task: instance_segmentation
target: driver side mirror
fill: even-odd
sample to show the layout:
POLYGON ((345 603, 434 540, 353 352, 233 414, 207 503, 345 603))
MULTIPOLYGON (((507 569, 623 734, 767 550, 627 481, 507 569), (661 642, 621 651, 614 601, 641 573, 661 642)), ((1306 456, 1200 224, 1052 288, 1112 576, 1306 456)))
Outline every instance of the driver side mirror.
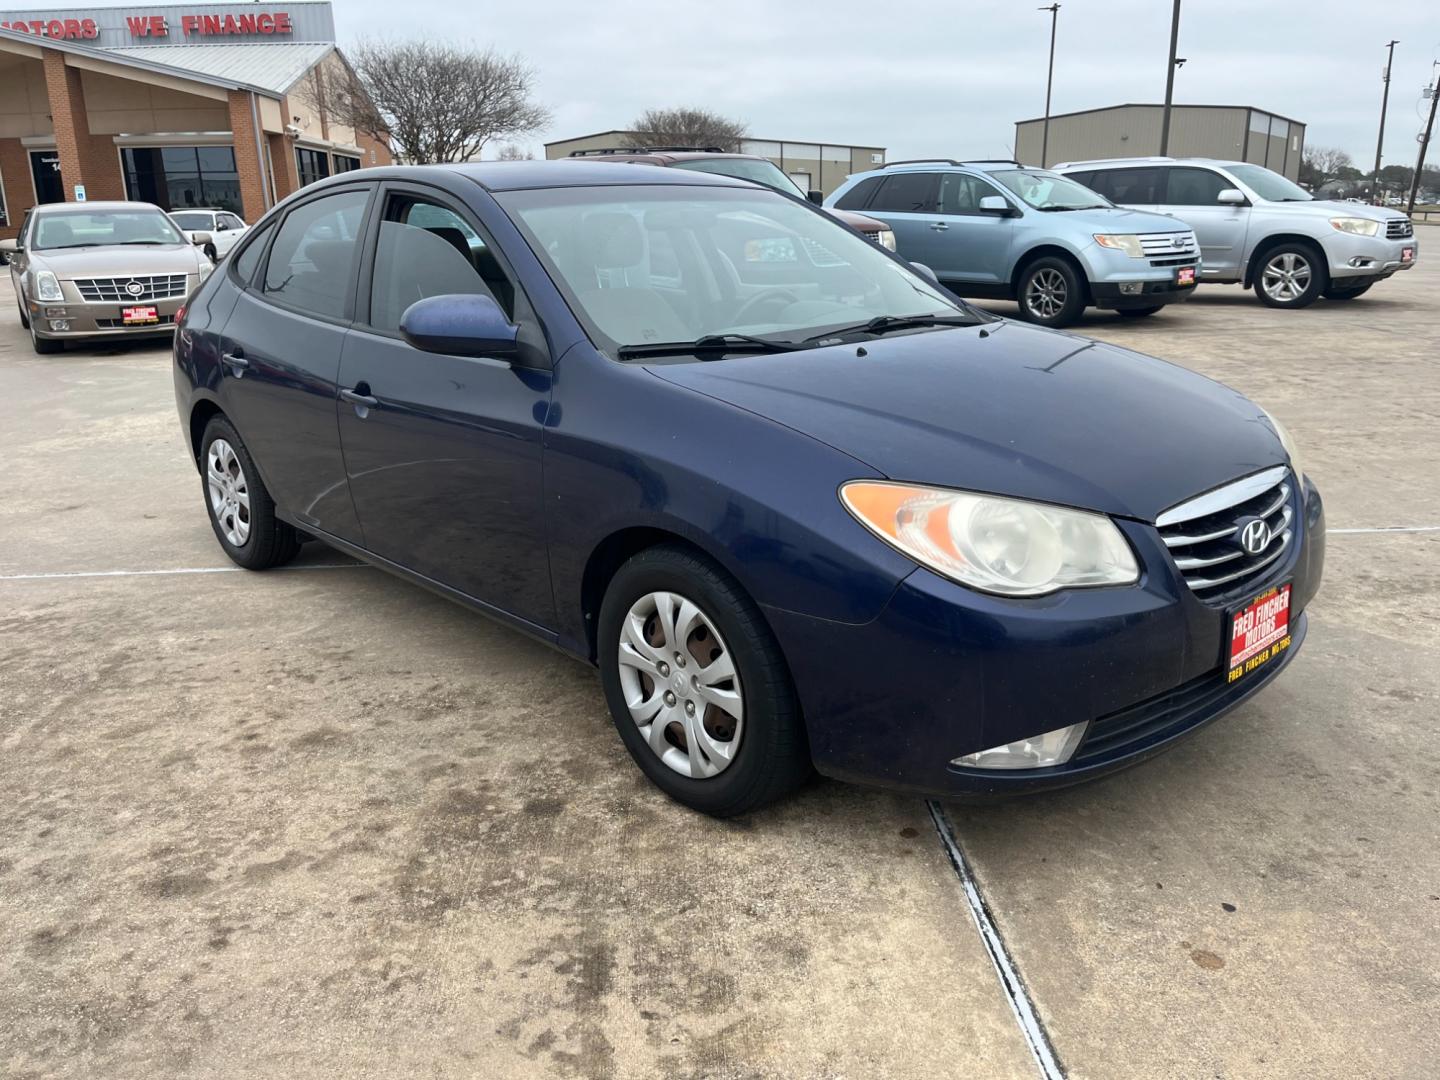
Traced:
POLYGON ((928 281, 937 286, 941 284, 936 274, 931 267, 923 263, 912 261, 909 264, 912 269, 928 281))
POLYGON ((979 201, 978 208, 982 214, 993 215, 1007 217, 1012 215, 1013 211, 1011 206, 1004 197, 996 195, 982 197, 979 201))
POLYGON ((807 197, 808 201, 816 205, 823 205, 824 195, 822 191, 812 189, 807 192, 807 197))
POLYGON ((213 235, 208 231, 198 231, 192 234, 191 241, 193 245, 202 247, 213 242, 213 235))
POLYGON ((1247 200, 1244 194, 1240 190, 1233 188, 1226 188, 1218 192, 1217 199, 1217 203, 1227 205, 1242 206, 1247 204, 1247 200))
POLYGON ((496 302, 490 296, 475 294, 447 294, 422 299, 410 305, 402 315, 399 328, 402 336, 411 346, 424 351, 462 356, 498 358, 514 356, 518 351, 518 328, 510 322, 496 302))
POLYGON ((19 252, 22 248, 17 237, 0 240, 0 254, 11 255, 19 252))

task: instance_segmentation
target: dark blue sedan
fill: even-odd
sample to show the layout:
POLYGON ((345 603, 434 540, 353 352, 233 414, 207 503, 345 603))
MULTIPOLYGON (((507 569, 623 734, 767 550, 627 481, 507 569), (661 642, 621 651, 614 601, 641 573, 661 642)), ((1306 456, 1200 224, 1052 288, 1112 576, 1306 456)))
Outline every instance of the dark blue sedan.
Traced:
POLYGON ((1324 559, 1323 509, 1283 426, 1242 395, 1183 369, 1115 347, 996 318, 961 303, 916 269, 801 200, 717 175, 567 162, 369 169, 309 186, 266 216, 190 300, 176 333, 176 394, 216 538, 236 564, 258 570, 282 564, 314 537, 597 664, 618 732, 641 769, 670 796, 709 814, 734 815, 787 793, 811 772, 941 795, 1057 787, 1135 763, 1231 709, 1282 671, 1300 646, 1324 559))

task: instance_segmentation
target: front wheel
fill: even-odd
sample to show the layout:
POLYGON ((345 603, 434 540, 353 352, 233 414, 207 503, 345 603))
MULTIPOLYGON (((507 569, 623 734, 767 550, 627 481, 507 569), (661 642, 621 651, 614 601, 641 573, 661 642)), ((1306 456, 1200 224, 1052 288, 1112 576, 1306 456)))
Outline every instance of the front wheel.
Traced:
POLYGON ((1338 284, 1333 284, 1324 290, 1323 296, 1330 300, 1348 300, 1356 298, 1362 295, 1370 289, 1373 282, 1369 282, 1358 287, 1347 288, 1338 284))
POLYGON ((1150 316, 1155 314, 1162 310, 1164 305, 1157 305, 1145 307, 1119 309, 1118 313, 1123 317, 1132 318, 1137 318, 1150 316))
POLYGON ((64 348, 63 340, 39 337, 33 321, 29 323, 32 345, 34 352, 40 355, 51 355, 63 352, 64 348))
POLYGON ((1253 286, 1258 298, 1267 306, 1286 309, 1299 309, 1314 303, 1328 286, 1328 273, 1318 253, 1308 245, 1296 243, 1285 243, 1269 249, 1264 253, 1253 286))
POLYGON ((719 818, 742 814, 784 796, 800 785, 810 773, 810 758, 799 709, 784 657, 755 605, 732 578, 703 557, 679 547, 660 546, 635 555, 618 570, 607 589, 600 611, 597 641, 602 686, 615 724, 634 761, 654 784, 672 798, 693 809, 719 818))
POLYGON ((201 445, 202 489, 213 530, 222 547, 233 562, 246 569, 262 570, 288 563, 299 552, 300 542, 294 529, 276 517, 274 504, 244 444, 231 424, 221 416, 215 416, 206 426, 201 445))
POLYGON ((1026 266, 1021 275, 1017 294, 1022 317, 1031 322, 1048 327, 1060 327, 1067 326, 1077 321, 1086 303, 1085 285, 1076 269, 1067 260, 1053 256, 1047 256, 1038 259, 1026 266))

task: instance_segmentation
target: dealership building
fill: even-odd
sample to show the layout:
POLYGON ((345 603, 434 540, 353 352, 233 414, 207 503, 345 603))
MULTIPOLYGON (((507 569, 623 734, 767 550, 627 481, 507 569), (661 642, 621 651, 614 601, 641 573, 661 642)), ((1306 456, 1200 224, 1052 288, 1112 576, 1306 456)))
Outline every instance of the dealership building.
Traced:
POLYGON ((393 161, 388 145, 331 117, 325 89, 350 73, 336 45, 331 3, 300 0, 275 7, 247 4, 0 11, 0 237, 14 237, 26 209, 41 202, 137 198, 171 210, 195 206, 227 208, 253 222, 271 206, 301 186, 334 173, 393 161))
MULTIPOLYGON (((1306 126, 1301 122, 1250 106, 1172 105, 1168 155, 1176 157, 1205 157, 1251 162, 1297 181, 1304 148, 1306 126)), ((1160 154, 1163 104, 1126 104, 1050 116, 1048 140, 1044 140, 1044 118, 1026 119, 1016 123, 1016 159, 1028 165, 1047 166, 1066 161, 1152 156, 1160 154), (1046 148, 1045 161, 1041 161, 1042 139, 1046 148)))
MULTIPOLYGON (((789 140, 747 139, 740 143, 740 152, 769 158, 796 183, 802 191, 819 190, 829 196, 850 174, 880 167, 885 161, 885 148, 818 143, 789 140)), ((574 153, 626 148, 634 145, 634 133, 626 130, 612 130, 545 143, 546 159, 564 158, 574 153)))

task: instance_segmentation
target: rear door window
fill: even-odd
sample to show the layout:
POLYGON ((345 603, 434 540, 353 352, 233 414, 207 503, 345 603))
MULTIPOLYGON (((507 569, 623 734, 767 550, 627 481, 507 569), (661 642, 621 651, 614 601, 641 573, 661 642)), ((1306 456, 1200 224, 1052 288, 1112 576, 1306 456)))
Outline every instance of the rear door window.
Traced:
POLYGON ((924 172, 904 172, 885 178, 883 185, 867 209, 881 212, 904 213, 934 213, 936 204, 937 174, 924 172))
POLYGON ((287 214, 272 244, 262 288, 267 298, 296 308, 305 313, 335 319, 347 318, 360 245, 359 237, 370 190, 351 190, 319 198, 296 207, 287 214))
POLYGON ((1123 205, 1156 205, 1163 201, 1164 170, 1157 168, 1127 168, 1102 170, 1095 174, 1095 180, 1085 185, 1114 202, 1123 205))

